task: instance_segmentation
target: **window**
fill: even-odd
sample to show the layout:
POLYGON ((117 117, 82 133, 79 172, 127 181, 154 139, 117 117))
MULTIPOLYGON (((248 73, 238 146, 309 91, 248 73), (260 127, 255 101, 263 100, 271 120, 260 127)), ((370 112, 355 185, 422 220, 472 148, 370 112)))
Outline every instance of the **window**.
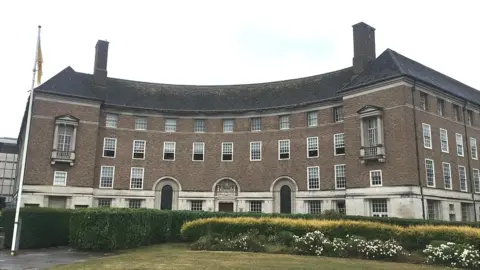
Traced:
POLYGON ((454 120, 458 121, 460 120, 459 113, 459 106, 454 104, 452 104, 452 111, 453 115, 452 115, 454 120))
POLYGON ((307 121, 308 127, 314 127, 318 125, 318 115, 317 111, 307 112, 307 121))
POLYGON ((205 144, 202 142, 194 142, 193 145, 193 155, 192 157, 193 161, 203 161, 204 159, 204 148, 205 144))
POLYGON ((234 120, 232 119, 224 119, 223 122, 223 132, 233 132, 234 128, 234 120))
POLYGON ((310 167, 307 167, 307 176, 308 186, 308 190, 320 190, 320 171, 319 166, 314 166, 310 167))
POLYGON ((135 130, 147 130, 147 119, 146 117, 142 117, 138 116, 136 117, 135 118, 135 130))
POLYGON ((448 134, 447 130, 440 128, 440 132, 441 150, 442 152, 447 153, 449 152, 448 138, 448 134))
POLYGON ((432 149, 431 132, 431 126, 428 124, 423 123, 422 125, 423 131, 423 135, 424 147, 428 149, 432 149))
POLYGON ((260 142, 250 142, 250 161, 260 161, 262 157, 261 156, 261 151, 262 143, 260 142))
POLYGON ((334 122, 342 122, 344 119, 344 110, 343 106, 338 106, 333 108, 333 114, 334 122))
POLYGON ((279 124, 280 122, 279 129, 282 130, 289 129, 289 115, 283 115, 279 117, 279 124))
POLYGON ((428 95, 426 93, 420 92, 420 107, 424 110, 428 110, 428 95))
POLYGON ((144 172, 144 168, 134 167, 132 167, 131 170, 130 189, 143 189, 144 172))
POLYGON ((70 153, 72 144, 72 138, 74 130, 74 127, 70 125, 59 125, 58 128, 58 138, 57 151, 65 153, 70 153))
POLYGON ((437 114, 441 116, 445 116, 445 112, 444 101, 442 99, 438 98, 437 99, 437 114))
POLYGON ((75 209, 89 208, 88 207, 88 205, 74 205, 75 209))
POLYGON ((233 142, 226 142, 222 143, 222 155, 221 160, 224 161, 232 161, 233 159, 233 142))
POLYGON ((338 200, 334 201, 331 202, 333 202, 333 206, 336 211, 341 214, 345 215, 346 213, 346 205, 345 200, 338 200))
POLYGON ((435 187, 435 176, 434 161, 431 159, 425 159, 425 164, 426 176, 427 186, 430 187, 435 187))
POLYGON ((262 127, 261 122, 261 118, 259 117, 255 117, 257 118, 251 118, 251 131, 261 131, 262 127))
POLYGON ((128 202, 129 203, 128 207, 131 208, 141 208, 141 206, 142 200, 140 199, 129 199, 128 202))
POLYGON ((67 172, 63 171, 56 171, 54 172, 54 176, 53 185, 55 185, 66 186, 67 176, 67 172))
POLYGON ((462 157, 464 156, 463 141, 463 136, 460 134, 456 133, 456 139, 457 151, 457 155, 462 157))
POLYGON ((106 127, 111 128, 117 128, 118 120, 118 115, 116 114, 107 113, 106 116, 106 127))
POLYGON ((470 222, 474 220, 472 220, 473 212, 473 204, 467 203, 461 203, 461 211, 462 217, 461 217, 463 222, 470 222))
POLYGON ((114 177, 115 167, 113 166, 101 166, 100 179, 100 188, 113 188, 114 177))
POLYGON ((344 155, 345 153, 345 146, 344 137, 344 133, 340 133, 338 134, 334 134, 334 146, 335 150, 334 154, 337 155, 344 155))
POLYGON ((467 110, 467 124, 470 126, 474 125, 473 124, 473 112, 471 110, 467 110))
POLYGON ((176 119, 166 119, 165 122, 165 131, 168 132, 176 132, 176 119))
POLYGON ((204 132, 206 131, 205 124, 205 120, 203 119, 195 119, 194 126, 194 132, 204 132))
POLYGON ((163 160, 169 160, 174 161, 175 159, 176 142, 169 142, 165 141, 164 143, 163 156, 163 160))
POLYGON ((480 173, 479 169, 473 169, 473 177, 475 193, 480 193, 480 173))
POLYGON ((477 147, 476 138, 470 137, 470 144, 471 158, 475 160, 479 159, 478 158, 478 156, 477 147))
POLYGON ((372 199, 371 202, 372 216, 375 217, 388 217, 388 207, 387 200, 385 199, 372 199))
POLYGON ((430 220, 439 220, 440 218, 440 201, 434 200, 427 200, 427 218, 430 220))
POLYGON ((370 176, 371 186, 382 186, 382 171, 380 170, 371 170, 370 172, 370 176))
POLYGON ((191 203, 191 211, 203 211, 203 201, 199 200, 192 200, 191 203))
POLYGON ((249 204, 250 208, 250 212, 261 213, 262 211, 262 201, 250 201, 249 204))
POLYGON ((132 158, 135 159, 145 159, 145 155, 146 141, 144 140, 134 140, 133 143, 133 154, 132 158))
POLYGON ((116 153, 116 149, 117 139, 115 138, 104 138, 103 153, 103 157, 108 157, 115 158, 116 153))
POLYGON ((321 207, 322 201, 318 200, 311 200, 313 201, 308 201, 308 213, 311 214, 321 214, 321 207))
POLYGON ((443 169, 444 183, 444 187, 447 189, 452 189, 451 180, 451 168, 450 163, 443 162, 442 165, 443 169))
POLYGON ((63 115, 55 118, 55 127, 54 136, 51 155, 51 159, 52 165, 58 163, 69 163, 70 167, 74 165, 75 155, 75 149, 77 128, 80 120, 70 115, 63 115))
POLYGON ((449 204, 449 210, 453 212, 454 210, 455 212, 455 208, 454 204, 449 204))
POLYGON ((280 140, 278 141, 279 155, 279 160, 283 160, 290 159, 290 140, 280 140))
POLYGON ((466 169, 464 166, 458 166, 459 178, 460 186, 460 190, 464 192, 467 192, 468 190, 467 186, 466 169))
POLYGON ((366 124, 367 136, 367 146, 377 146, 378 142, 377 135, 378 135, 377 126, 377 118, 375 117, 373 118, 368 118, 364 120, 366 124))
POLYGON ((318 137, 308 137, 307 140, 307 156, 308 158, 312 158, 319 157, 319 150, 318 141, 318 137))
POLYGON ((335 172, 335 177, 336 189, 345 189, 346 187, 345 165, 346 164, 340 164, 342 165, 335 165, 334 168, 335 172))
POLYGON ((111 207, 112 199, 110 198, 99 198, 98 201, 98 207, 107 207, 107 208, 111 207))

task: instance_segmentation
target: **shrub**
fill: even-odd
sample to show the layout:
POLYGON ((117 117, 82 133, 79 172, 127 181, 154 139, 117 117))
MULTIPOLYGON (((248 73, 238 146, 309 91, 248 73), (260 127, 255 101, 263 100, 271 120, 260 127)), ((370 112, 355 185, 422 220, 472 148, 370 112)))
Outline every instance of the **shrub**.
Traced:
POLYGON ((425 263, 430 264, 434 264, 447 266, 454 267, 459 267, 471 269, 480 269, 480 252, 475 249, 473 245, 462 244, 458 244, 451 242, 446 243, 448 244, 427 245, 423 252, 427 257, 425 263))
POLYGON ((170 231, 170 212, 151 209, 108 208, 89 208, 85 209, 78 209, 72 214, 70 232, 70 242, 72 247, 83 250, 106 251, 112 251, 120 249, 126 249, 146 245, 161 243, 168 239, 170 231))
POLYGON ((251 230, 240 234, 231 238, 227 238, 217 234, 211 234, 200 237, 195 243, 191 245, 191 249, 198 250, 233 251, 256 252, 263 252, 266 250, 265 247, 266 239, 262 236, 257 233, 259 232, 255 230, 251 230))
MULTIPOLYGON (((21 224, 19 248, 23 249, 34 248, 43 248, 57 246, 65 246, 69 244, 69 235, 70 217, 73 210, 65 209, 43 208, 21 208, 20 211, 21 224)), ((11 247, 14 225, 15 209, 5 209, 2 214, 4 220, 5 240, 5 244, 7 248, 11 247)))

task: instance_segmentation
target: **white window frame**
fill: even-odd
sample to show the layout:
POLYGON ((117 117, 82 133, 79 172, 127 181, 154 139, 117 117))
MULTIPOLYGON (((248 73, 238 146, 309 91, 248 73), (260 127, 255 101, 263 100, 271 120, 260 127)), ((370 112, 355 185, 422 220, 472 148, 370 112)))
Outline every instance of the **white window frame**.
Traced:
POLYGON ((234 119, 223 119, 223 132, 226 133, 230 133, 234 131, 235 122, 234 119))
POLYGON ((464 192, 468 192, 468 188, 467 183, 468 182, 467 178, 467 174, 466 167, 464 166, 459 165, 458 168, 459 177, 459 181, 460 191, 464 192), (462 187, 462 181, 463 183, 465 188, 463 190, 462 187), (463 171, 463 176, 462 174, 463 171))
POLYGON ((176 132, 177 123, 177 119, 171 118, 166 118, 165 121, 165 132, 176 132))
POLYGON ((444 182, 444 188, 447 189, 451 190, 453 189, 452 178, 451 167, 450 163, 444 162, 442 162, 442 171, 444 182), (449 183, 450 187, 447 187, 446 185, 447 175, 449 179, 449 183), (445 169, 448 168, 448 175, 445 174, 445 169))
POLYGON ((250 142, 250 152, 249 157, 250 155, 250 161, 261 161, 262 159, 262 142, 260 141, 254 141, 250 142), (252 149, 253 147, 251 146, 258 144, 259 146, 259 148, 260 152, 259 150, 260 155, 259 159, 252 159, 252 149))
POLYGON ((204 201, 202 200, 190 200, 190 211, 204 211, 203 209, 204 205, 204 201), (194 203, 199 204, 200 206, 199 208, 198 206, 194 208, 194 203))
POLYGON ((106 113, 105 120, 105 126, 108 128, 117 128, 118 126, 118 114, 108 113, 106 113), (112 117, 115 119, 110 119, 108 118, 112 117), (114 125, 112 124, 113 122, 114 124, 114 125))
POLYGON ((436 185, 435 167, 434 160, 426 158, 425 161, 425 167, 426 183, 428 187, 433 187, 433 189, 436 185), (433 185, 430 185, 429 182, 429 175, 428 170, 429 162, 431 162, 431 166, 433 182, 433 185))
POLYGON ((112 189, 114 185, 115 175, 115 166, 101 166, 99 182, 99 188, 108 188, 112 189), (103 173, 105 168, 112 168, 112 175, 111 186, 102 186, 102 181, 103 173))
POLYGON ((233 142, 222 142, 221 149, 221 161, 224 162, 233 162, 233 146, 234 148, 233 142), (231 153, 225 153, 225 145, 231 145, 231 153), (231 154, 232 157, 231 160, 224 160, 223 158, 225 154, 231 154))
POLYGON ((346 168, 345 164, 338 164, 334 166, 334 170, 335 184, 335 189, 346 189, 346 172, 345 168, 346 168), (343 177, 344 185, 343 187, 339 187, 338 185, 339 177, 340 177, 337 173, 337 168, 340 168, 338 167, 343 167, 343 177))
POLYGON ((203 142, 193 142, 192 147, 192 161, 197 162, 203 162, 205 159, 205 143, 203 142), (196 160, 194 159, 195 151, 195 145, 201 145, 202 147, 202 160, 196 160))
MULTIPOLYGON (((176 157, 176 142, 168 141, 164 141, 163 150, 163 160, 166 161, 175 161, 176 157), (173 159, 165 159, 165 154, 167 153, 166 150, 166 145, 168 144, 173 144, 173 159)), ((170 153, 169 151, 168 153, 170 153)))
POLYGON ((429 124, 423 123, 422 124, 422 133, 424 148, 428 149, 432 149, 432 140, 431 131, 431 127, 429 124), (428 135, 428 138, 427 138, 425 133, 429 134, 428 135))
POLYGON ((370 185, 373 187, 379 187, 383 186, 383 175, 382 170, 370 170, 369 174, 370 178, 370 185), (380 184, 375 184, 373 183, 373 179, 374 173, 379 173, 378 175, 380 178, 380 184))
POLYGON ((449 153, 448 133, 448 131, 446 129, 440 128, 440 140, 441 152, 445 153, 449 153), (443 143, 445 140, 445 149, 443 143), (445 136, 445 138, 441 138, 444 136, 445 136))
POLYGON ((263 211, 263 201, 257 200, 251 200, 253 201, 249 201, 249 212, 256 213, 262 213, 263 211), (258 204, 259 206, 259 210, 261 211, 252 211, 252 209, 258 208, 258 204))
POLYGON ((68 175, 67 171, 54 171, 53 186, 66 186, 67 182, 67 179, 68 175), (64 181, 63 183, 57 182, 57 177, 59 174, 63 175, 64 181))
POLYGON ((458 156, 463 157, 464 157, 464 150, 463 135, 458 133, 455 134, 456 142, 456 152, 458 156), (459 149, 461 149, 461 153, 459 153, 459 149))
POLYGON ((335 106, 337 107, 333 107, 333 117, 334 122, 339 123, 344 121, 344 107, 342 106, 335 106), (342 113, 339 113, 340 112, 342 113))
POLYGON ((250 119, 251 125, 251 131, 254 132, 258 132, 262 130, 262 121, 261 117, 254 117, 250 119))
POLYGON ((427 110, 428 96, 425 92, 420 92, 420 107, 424 110, 426 111, 427 110))
POLYGON ((471 158, 474 160, 478 160, 478 151, 476 138, 472 137, 470 137, 470 144, 471 158))
MULTIPOLYGON (((333 135, 334 151, 334 156, 340 156, 345 155, 346 152, 345 137, 344 133, 338 133, 333 135), (338 138, 341 134, 343 140, 343 144, 344 152, 345 153, 337 154, 337 136, 338 138)), ((339 149, 343 147, 338 147, 339 149)))
POLYGON ((307 200, 308 206, 308 214, 316 214, 318 215, 322 213, 323 201, 321 200, 309 200, 308 202, 307 200), (318 212, 317 211, 313 211, 311 210, 317 207, 312 207, 314 203, 318 203, 319 207, 318 212))
POLYGON ((291 150, 290 141, 289 139, 286 139, 282 140, 278 140, 278 160, 289 160, 291 156, 291 150), (281 145, 283 144, 287 144, 288 146, 287 152, 283 153, 282 153, 281 149, 282 151, 281 145), (281 154, 288 154, 288 158, 281 158, 281 154))
POLYGON ((443 99, 437 98, 437 108, 436 110, 437 114, 444 117, 445 115, 445 101, 443 99))
POLYGON ((128 203, 127 204, 127 208, 137 209, 142 208, 143 202, 143 200, 141 199, 127 199, 128 203), (135 207, 136 206, 138 205, 138 207, 135 207), (134 207, 132 207, 133 205, 134 207))
POLYGON ((148 121, 147 117, 143 116, 136 116, 135 119, 135 130, 147 130, 148 128, 148 121), (140 127, 140 125, 144 125, 138 121, 145 120, 145 128, 140 127))
POLYGON ((129 184, 130 189, 137 190, 142 190, 144 186, 145 176, 144 178, 145 170, 143 167, 131 167, 130 182, 130 186, 129 184), (141 171, 142 180, 141 184, 142 186, 140 188, 136 187, 132 187, 133 173, 136 169, 142 170, 141 171))
POLYGON ((472 175, 473 173, 474 189, 475 193, 480 193, 480 170, 475 168, 474 167, 472 175))
POLYGON ((319 156, 319 138, 317 137, 307 137, 307 158, 318 158, 319 156), (317 153, 315 156, 310 156, 309 153, 311 151, 315 151, 316 149, 317 153), (313 148, 310 148, 310 140, 313 140, 312 147, 313 148), (313 146, 317 145, 315 146, 317 147, 313 147, 313 146))
POLYGON ((370 200, 371 216, 384 217, 389 217, 389 200, 387 199, 380 198, 378 199, 372 199, 370 200), (375 202, 380 202, 383 201, 385 202, 386 210, 386 212, 374 212, 374 207, 373 207, 375 202))
POLYGON ((307 113, 307 126, 310 127, 317 127, 318 125, 318 111, 310 111, 308 112, 307 113))
POLYGON ((102 157, 107 158, 115 158, 116 156, 117 140, 117 138, 113 138, 105 137, 104 140, 103 144, 102 157), (114 153, 113 157, 107 156, 105 156, 106 145, 106 141, 109 140, 113 140, 114 142, 114 147, 113 149, 114 153))
POLYGON ((283 115, 279 116, 279 130, 286 130, 290 129, 290 115, 283 115))
MULTIPOLYGON (((141 160, 145 160, 146 154, 146 140, 133 140, 132 155, 132 159, 141 160), (135 158, 134 155, 136 152, 135 151, 135 142, 141 142, 145 143, 142 145, 144 145, 143 150, 143 158, 135 158)), ((137 152, 137 153, 141 153, 142 152, 137 152)))
POLYGON ((311 166, 307 167, 307 190, 320 190, 321 186, 320 171, 320 167, 318 166, 311 166), (314 179, 313 177, 311 180, 310 175, 310 170, 316 170, 317 174, 318 182, 318 187, 311 187, 310 182, 310 181, 314 179))
POLYGON ((206 120, 204 119, 194 119, 194 132, 197 133, 202 133, 206 132, 206 120), (197 123, 202 123, 202 125, 197 125, 197 123))

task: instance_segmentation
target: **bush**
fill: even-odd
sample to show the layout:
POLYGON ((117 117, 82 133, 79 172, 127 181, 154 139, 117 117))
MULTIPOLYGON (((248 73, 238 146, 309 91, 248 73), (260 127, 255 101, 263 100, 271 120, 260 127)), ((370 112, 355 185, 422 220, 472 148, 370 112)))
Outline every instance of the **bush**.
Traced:
POLYGON ((472 269, 480 269, 480 252, 471 245, 462 244, 458 244, 451 242, 444 244, 433 245, 429 245, 422 251, 427 257, 425 263, 430 264, 434 264, 447 266, 452 267, 458 267, 472 269))
POLYGON ((386 241, 392 239, 396 240, 404 247, 410 250, 418 250, 422 249, 429 243, 435 240, 452 241, 459 241, 471 244, 478 248, 480 245, 480 229, 465 227, 437 226, 428 225, 422 226, 403 227, 372 222, 339 220, 310 220, 275 218, 212 218, 192 221, 185 223, 182 229, 182 234, 187 240, 194 241, 198 239, 202 236, 213 232, 221 234, 225 236, 232 236, 249 230, 256 229, 262 234, 268 237, 277 234, 281 231, 289 231, 297 235, 302 235, 312 231, 318 230, 325 234, 328 238, 344 238, 348 235, 356 235, 364 238, 368 240, 375 239, 386 241))
POLYGON ((120 249, 126 249, 140 246, 160 243, 165 241, 169 238, 171 218, 170 212, 152 209, 107 208, 88 208, 86 209, 78 209, 72 214, 70 232, 70 243, 72 247, 82 250, 107 251, 112 251, 120 249))
POLYGON ((260 252, 264 252, 266 250, 265 246, 266 238, 258 234, 258 231, 252 230, 240 234, 231 238, 223 237, 217 234, 211 234, 200 237, 195 243, 191 245, 191 249, 198 250, 228 251, 260 252))
MULTIPOLYGON (((43 208, 21 208, 20 211, 21 224, 19 248, 23 249, 36 248, 43 248, 57 246, 65 246, 69 244, 69 235, 70 217, 73 210, 65 209, 43 208)), ((5 246, 10 249, 13 235, 15 209, 5 209, 2 214, 4 219, 5 241, 5 246)))

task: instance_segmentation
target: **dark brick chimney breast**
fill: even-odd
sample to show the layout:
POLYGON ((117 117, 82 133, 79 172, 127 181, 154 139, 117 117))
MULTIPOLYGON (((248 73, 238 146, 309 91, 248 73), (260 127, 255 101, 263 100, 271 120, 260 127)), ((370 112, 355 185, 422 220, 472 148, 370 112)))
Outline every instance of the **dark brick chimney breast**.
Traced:
POLYGON ((108 49, 109 43, 110 42, 106 41, 98 40, 96 45, 95 48, 95 53, 94 70, 93 74, 94 78, 94 83, 97 85, 102 86, 106 86, 107 74, 108 49))
POLYGON ((375 46, 375 29, 367 24, 362 22, 352 25, 353 29, 354 55, 353 60, 353 68, 355 73, 358 74, 364 71, 368 66, 372 62, 376 59, 375 46))

